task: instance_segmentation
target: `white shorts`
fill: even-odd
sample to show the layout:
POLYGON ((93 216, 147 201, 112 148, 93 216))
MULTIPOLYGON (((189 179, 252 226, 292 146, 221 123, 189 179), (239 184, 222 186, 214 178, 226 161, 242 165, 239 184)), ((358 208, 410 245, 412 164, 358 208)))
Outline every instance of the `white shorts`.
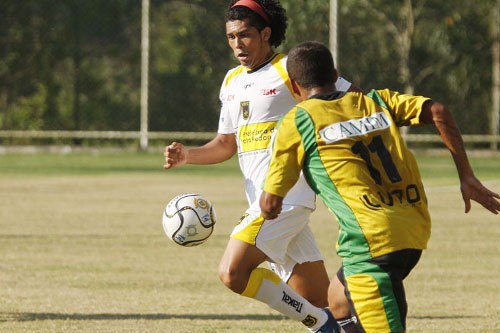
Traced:
POLYGON ((231 237, 244 241, 255 246, 267 255, 270 268, 285 282, 289 279, 294 267, 297 263, 312 262, 324 260, 321 254, 309 225, 309 217, 312 212, 309 208, 298 206, 283 206, 283 210, 277 218, 273 220, 264 220, 260 215, 260 211, 247 210, 240 222, 233 230, 231 237))

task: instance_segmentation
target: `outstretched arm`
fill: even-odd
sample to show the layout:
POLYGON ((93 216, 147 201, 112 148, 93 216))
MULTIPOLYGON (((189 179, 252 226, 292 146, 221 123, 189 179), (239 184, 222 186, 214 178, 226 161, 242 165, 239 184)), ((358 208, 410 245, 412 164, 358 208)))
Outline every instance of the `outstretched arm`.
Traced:
POLYGON ((216 164, 227 160, 235 154, 237 150, 236 140, 234 134, 217 134, 217 136, 209 142, 201 147, 189 148, 185 147, 183 144, 175 142, 165 147, 164 153, 165 161, 164 168, 169 169, 186 164, 216 164))
POLYGON ((475 176, 467 156, 461 134, 451 113, 443 104, 429 100, 424 103, 420 117, 420 121, 424 123, 434 123, 440 135, 442 140, 451 153, 459 175, 462 195, 465 205, 465 213, 469 212, 471 208, 471 200, 474 200, 493 213, 497 215, 500 210, 500 195, 491 191, 482 184, 475 176))

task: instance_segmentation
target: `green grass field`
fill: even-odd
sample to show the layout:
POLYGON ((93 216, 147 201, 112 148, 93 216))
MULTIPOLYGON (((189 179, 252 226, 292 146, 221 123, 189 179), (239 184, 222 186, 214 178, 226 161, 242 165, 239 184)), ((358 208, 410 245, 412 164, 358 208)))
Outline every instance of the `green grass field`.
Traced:
MULTIPOLYGON (((0 154, 0 332, 306 332, 302 326, 282 316, 257 301, 246 299, 225 289, 217 278, 217 265, 232 227, 246 208, 242 180, 235 160, 212 166, 187 166, 178 170, 163 171, 163 155, 159 153, 92 154, 88 153, 56 154, 0 154), (209 198, 217 209, 218 221, 215 233, 207 243, 195 248, 183 248, 168 240, 163 234, 161 219, 164 206, 173 196, 184 192, 198 192, 209 198)), ((408 332, 500 332, 500 216, 491 214, 475 203, 471 212, 466 216, 452 160, 447 156, 418 156, 433 218, 433 233, 430 243, 419 264, 406 281, 407 295, 409 305, 408 332)), ((338 269, 339 261, 334 252, 337 231, 336 223, 320 202, 311 222, 331 275, 338 269)), ((500 193, 500 158, 472 158, 477 175, 492 189, 500 193)))

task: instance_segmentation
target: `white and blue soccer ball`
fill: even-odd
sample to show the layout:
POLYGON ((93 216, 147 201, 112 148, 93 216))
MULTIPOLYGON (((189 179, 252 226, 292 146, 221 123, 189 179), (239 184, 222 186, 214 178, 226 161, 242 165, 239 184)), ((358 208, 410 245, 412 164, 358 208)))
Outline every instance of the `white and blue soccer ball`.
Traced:
POLYGON ((174 197, 166 206, 163 214, 163 218, 162 222, 165 233, 168 237, 177 244, 188 247, 202 244, 210 237, 214 230, 216 222, 216 213, 212 204, 205 198, 199 194, 191 193, 185 193, 174 197))

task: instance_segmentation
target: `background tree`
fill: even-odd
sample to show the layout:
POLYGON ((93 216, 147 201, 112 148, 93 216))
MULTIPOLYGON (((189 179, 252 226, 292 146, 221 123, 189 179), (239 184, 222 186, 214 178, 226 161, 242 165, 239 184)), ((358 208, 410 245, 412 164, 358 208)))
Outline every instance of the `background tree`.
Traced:
MULTIPOLYGON (((0 6, 0 129, 139 130, 139 114, 141 5, 135 0, 22 0, 2 0, 0 6)), ((364 90, 387 87, 396 90, 430 96, 447 104, 453 110, 464 134, 497 133, 499 125, 500 47, 498 28, 500 0, 468 1, 412 0, 394 1, 372 0, 338 0, 338 58, 343 75, 364 90)), ((212 0, 150 0, 150 84, 149 99, 150 131, 216 131, 219 111, 218 92, 226 70, 236 65, 225 37, 224 15, 228 1, 212 0)), ((329 43, 329 0, 281 0, 288 13, 289 25, 286 39, 278 51, 286 52, 299 42, 312 39, 329 43)))
POLYGON ((219 110, 219 101, 218 94, 221 83, 226 72, 231 66, 231 53, 226 41, 224 17, 226 5, 225 1, 199 1, 161 1, 153 2, 153 8, 151 12, 152 68, 151 72, 150 95, 151 114, 150 129, 158 131, 213 131, 217 129, 219 110))
MULTIPOLYGON (((490 120, 490 134, 495 135, 500 135, 500 0, 497 0, 492 2, 492 8, 489 12, 489 21, 490 33, 492 40, 491 52, 492 58, 492 90, 491 94, 492 98, 492 104, 490 120)), ((498 144, 494 142, 491 146, 492 149, 498 149, 498 144)))
MULTIPOLYGON (((487 111, 490 103, 489 92, 491 73, 489 54, 490 41, 484 36, 488 36, 485 20, 481 20, 476 4, 465 0, 450 2, 444 2, 436 0, 416 0, 390 3, 379 1, 353 0, 341 1, 340 16, 341 26, 339 44, 341 58, 350 60, 344 63, 343 68, 347 75, 353 73, 353 80, 362 87, 387 87, 401 91, 430 96, 447 104, 454 112, 463 131, 468 134, 483 133, 488 129, 488 120, 487 111)), ((416 130, 419 132, 432 130, 428 128, 416 130)), ((490 3, 487 8, 492 8, 490 3)))

